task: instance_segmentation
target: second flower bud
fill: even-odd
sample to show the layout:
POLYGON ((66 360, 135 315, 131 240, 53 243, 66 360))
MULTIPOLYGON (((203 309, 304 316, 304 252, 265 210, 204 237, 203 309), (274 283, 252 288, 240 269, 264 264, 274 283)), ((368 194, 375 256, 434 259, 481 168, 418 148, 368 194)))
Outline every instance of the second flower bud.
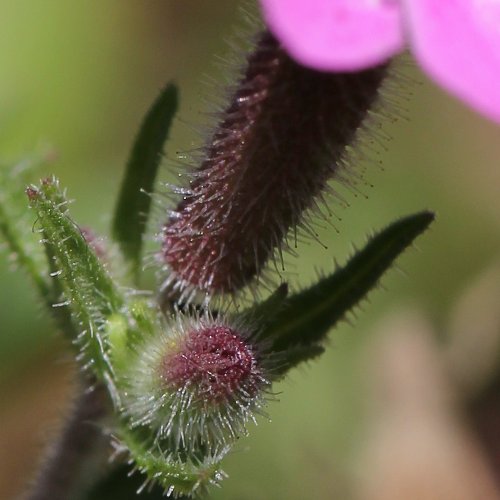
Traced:
POLYGON ((262 412, 270 382, 264 366, 263 354, 254 339, 251 329, 224 318, 215 319, 207 315, 191 317, 179 313, 168 321, 157 319, 149 335, 144 335, 134 344, 127 362, 122 364, 122 391, 121 402, 124 414, 134 427, 147 427, 155 432, 155 442, 164 444, 167 449, 181 451, 212 450, 231 443, 246 432, 246 424, 255 418, 256 413, 262 412))

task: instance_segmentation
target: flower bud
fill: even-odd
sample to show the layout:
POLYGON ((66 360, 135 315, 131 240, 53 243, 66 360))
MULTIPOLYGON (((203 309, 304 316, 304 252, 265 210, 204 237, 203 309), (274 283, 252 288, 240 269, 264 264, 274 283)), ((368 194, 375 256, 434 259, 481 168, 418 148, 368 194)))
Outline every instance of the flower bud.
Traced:
POLYGON ((261 356, 248 331, 224 319, 203 318, 189 318, 182 316, 175 321, 165 325, 161 332, 145 340, 144 344, 138 346, 134 364, 129 372, 124 409, 133 426, 147 426, 156 430, 157 440, 167 440, 170 449, 191 451, 202 448, 212 450, 230 443, 246 432, 245 426, 265 404, 265 391, 269 384, 261 360, 261 356))
POLYGON ((354 73, 324 73, 301 66, 291 59, 272 35, 265 31, 259 38, 255 51, 249 56, 247 67, 205 150, 203 162, 194 173, 188 189, 179 189, 185 195, 163 228, 161 259, 168 274, 163 289, 167 294, 177 290, 189 295, 193 290, 202 290, 207 296, 237 291, 261 274, 263 267, 276 249, 282 249, 284 239, 290 229, 300 225, 304 211, 316 205, 314 199, 324 190, 332 177, 347 184, 351 182, 345 164, 347 147, 353 144, 370 108, 377 101, 381 83, 387 73, 385 65, 354 73))

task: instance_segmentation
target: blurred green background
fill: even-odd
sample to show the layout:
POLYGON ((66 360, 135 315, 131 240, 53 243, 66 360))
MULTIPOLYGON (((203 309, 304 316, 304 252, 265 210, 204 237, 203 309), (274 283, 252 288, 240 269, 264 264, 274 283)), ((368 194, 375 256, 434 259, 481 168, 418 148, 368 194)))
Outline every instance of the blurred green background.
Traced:
MULTIPOLYGON (((399 216, 429 207, 439 215, 431 231, 418 241, 419 250, 410 249, 398 262, 399 270, 391 271, 350 325, 344 322, 331 336, 330 348, 318 362, 294 372, 289 380, 278 387, 279 402, 268 405, 272 423, 262 420, 224 463, 230 478, 212 498, 264 499, 351 498, 350 482, 357 449, 362 445, 364 422, 364 348, 374 334, 373 326, 387 314, 405 307, 422 307, 438 326, 445 326, 453 303, 473 278, 496 261, 500 248, 500 128, 480 118, 430 83, 410 62, 400 69, 418 82, 400 86, 398 107, 409 117, 383 127, 393 138, 374 159, 383 165, 368 164, 361 196, 346 192, 349 208, 333 204, 337 231, 323 231, 321 238, 328 250, 313 242, 301 247, 301 260, 289 259, 287 277, 294 287, 312 282, 316 269, 330 270, 335 259, 342 263, 355 245, 362 246, 367 234, 399 216)), ((171 142, 167 146, 162 177, 167 180, 178 151, 186 151, 201 141, 193 127, 207 122, 203 114, 215 91, 222 98, 225 90, 208 85, 208 80, 224 81, 228 42, 243 24, 239 1, 159 0, 87 0, 83 2, 56 0, 0 0, 0 159, 6 164, 52 145, 58 153, 52 169, 76 200, 71 209, 76 220, 106 234, 112 207, 128 152, 142 115, 166 81, 173 79, 181 87, 181 107, 171 142)), ((71 368, 67 352, 40 311, 28 279, 20 272, 12 273, 5 258, 0 259, 0 498, 9 498, 21 489, 35 464, 43 444, 55 426, 71 386, 71 368)))

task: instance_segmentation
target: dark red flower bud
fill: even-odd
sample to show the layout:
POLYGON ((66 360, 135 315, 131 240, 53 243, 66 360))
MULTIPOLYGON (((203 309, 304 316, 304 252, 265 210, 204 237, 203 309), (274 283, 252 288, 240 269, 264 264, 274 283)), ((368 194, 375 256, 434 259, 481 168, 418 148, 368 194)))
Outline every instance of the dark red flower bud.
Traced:
POLYGON ((158 439, 169 440, 171 449, 196 450, 199 446, 215 450, 230 443, 239 436, 246 433, 246 424, 260 411, 266 401, 266 390, 270 384, 263 369, 258 348, 251 340, 252 335, 243 328, 231 324, 224 319, 178 317, 175 324, 167 324, 156 337, 145 338, 129 371, 124 408, 134 426, 146 425, 156 430, 158 439))
POLYGON ((249 58, 246 70, 210 141, 205 148, 205 158, 194 173, 187 192, 163 230, 161 257, 169 274, 163 289, 191 290, 198 289, 209 295, 237 291, 258 275, 276 248, 280 247, 289 229, 298 225, 305 210, 314 205, 314 197, 324 190, 329 179, 333 177, 342 181, 347 180, 344 162, 347 146, 353 143, 357 132, 379 93, 380 85, 386 73, 385 66, 354 73, 323 73, 300 66, 290 58, 270 33, 264 31, 249 58))
POLYGON ((161 370, 161 376, 168 390, 178 390, 189 386, 193 394, 193 403, 204 407, 218 405, 231 400, 238 391, 243 392, 249 397, 255 396, 262 384, 262 376, 257 366, 256 360, 251 348, 238 334, 235 330, 225 325, 214 324, 187 332, 177 351, 169 353, 165 356, 161 370))

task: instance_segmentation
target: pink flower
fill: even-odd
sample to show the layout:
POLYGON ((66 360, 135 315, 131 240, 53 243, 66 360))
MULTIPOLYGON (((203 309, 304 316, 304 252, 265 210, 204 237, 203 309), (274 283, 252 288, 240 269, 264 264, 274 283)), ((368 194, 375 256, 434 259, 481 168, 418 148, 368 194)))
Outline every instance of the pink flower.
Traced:
POLYGON ((423 69, 440 85, 490 119, 500 122, 500 0, 260 0, 269 26, 291 55, 302 64, 319 70, 334 71, 355 71, 375 65, 402 51, 408 45, 423 69))

